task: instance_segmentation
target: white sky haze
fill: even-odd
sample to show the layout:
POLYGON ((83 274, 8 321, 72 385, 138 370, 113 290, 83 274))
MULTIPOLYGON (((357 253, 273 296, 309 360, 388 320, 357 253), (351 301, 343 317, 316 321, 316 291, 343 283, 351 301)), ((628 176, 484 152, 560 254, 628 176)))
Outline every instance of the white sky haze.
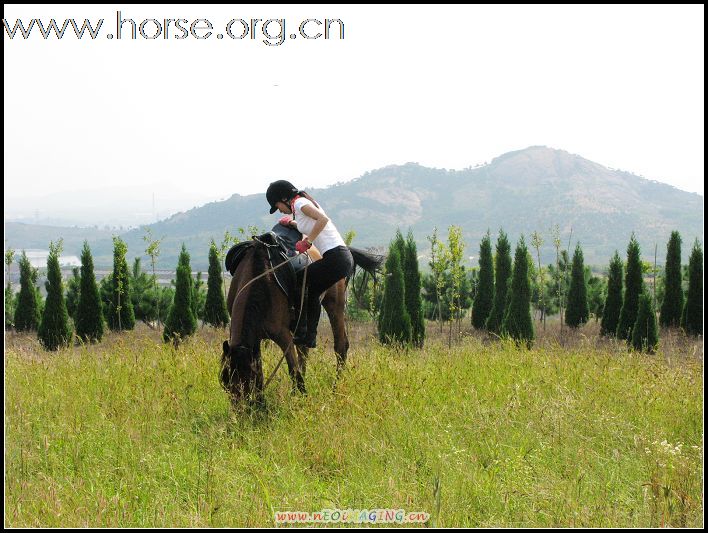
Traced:
MULTIPOLYGON (((63 39, 4 35, 4 162, 6 209, 13 198, 27 198, 57 192, 125 186, 148 189, 169 184, 197 199, 263 192, 270 181, 286 177, 301 187, 326 186, 383 166, 414 161, 427 166, 460 169, 488 161, 505 152, 539 144, 566 150, 607 166, 618 168, 703 195, 704 149, 704 6, 689 6, 312 6, 5 5, 5 21, 12 27, 19 18, 27 27, 31 18, 105 21, 98 38, 77 40, 70 27, 63 39), (208 19, 218 34, 230 19, 285 19, 285 39, 281 46, 266 46, 258 24, 255 39, 162 39, 109 39, 118 11, 139 23, 146 19, 208 19), (297 33, 301 20, 342 19, 345 38, 339 39, 337 27, 329 39, 305 39, 297 33)), ((277 35, 280 27, 273 22, 270 35, 277 35)), ((319 28, 310 22, 309 35, 319 28)))

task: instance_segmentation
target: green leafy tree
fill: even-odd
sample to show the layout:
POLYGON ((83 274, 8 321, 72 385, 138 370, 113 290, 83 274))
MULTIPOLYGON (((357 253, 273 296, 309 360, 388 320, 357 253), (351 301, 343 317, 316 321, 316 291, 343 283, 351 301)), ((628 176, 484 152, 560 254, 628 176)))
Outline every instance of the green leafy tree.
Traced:
POLYGON ((696 238, 690 257, 688 269, 689 281, 687 296, 682 315, 681 326, 689 335, 702 335, 703 331, 703 264, 702 249, 700 244, 696 238))
POLYGON ((444 275, 448 268, 449 260, 449 253, 444 243, 438 238, 437 231, 437 227, 435 227, 432 236, 428 236, 427 238, 431 244, 431 257, 429 264, 431 269, 434 288, 435 300, 438 311, 437 316, 439 320, 440 331, 442 334, 443 314, 442 305, 443 291, 445 282, 444 275))
POLYGON ((79 297, 75 319, 75 325, 77 337, 84 342, 98 342, 102 339, 104 331, 104 321, 100 296, 94 273, 94 266, 90 248, 87 241, 84 241, 81 258, 81 268, 79 297))
POLYGON ((603 315, 604 303, 606 296, 606 282, 602 277, 590 275, 586 266, 586 274, 588 293, 588 303, 590 315, 595 318, 595 322, 597 323, 603 315))
POLYGON ((639 303, 639 298, 644 289, 642 273, 642 265, 639 245, 633 233, 627 251, 627 263, 625 279, 625 288, 622 307, 620 313, 617 332, 617 338, 630 342, 632 338, 632 329, 636 320, 639 303))
POLYGON ((678 231, 673 231, 667 246, 667 252, 665 270, 663 282, 663 298, 660 315, 660 324, 665 327, 678 327, 680 324, 681 316, 684 304, 684 299, 681 276, 681 238, 678 231))
POLYGON ((133 306, 131 299, 130 278, 130 273, 126 259, 127 247, 124 241, 118 236, 113 237, 114 249, 114 266, 111 280, 112 284, 112 291, 107 314, 107 319, 110 329, 115 331, 132 330, 135 324, 135 316, 133 306))
POLYGON ((616 250, 609 266, 609 270, 607 288, 607 294, 604 305, 601 323, 601 335, 608 336, 616 336, 619 322, 619 318, 623 300, 622 289, 623 264, 617 251, 616 250))
MULTIPOLYGON (((460 319, 462 311, 463 285, 466 280, 465 268, 462 263, 464 254, 465 244, 462 237, 462 227, 453 225, 448 228, 448 248, 449 266, 452 284, 451 287, 452 292, 450 300, 450 314, 454 317, 457 324, 457 336, 461 335, 461 323, 460 319)), ((450 325, 448 344, 451 345, 452 339, 453 324, 451 320, 450 325)))
POLYGON ((394 240, 391 244, 385 266, 386 275, 384 285, 383 307, 379 316, 378 325, 379 340, 383 344, 408 344, 411 339, 411 321, 405 306, 405 293, 404 280, 401 263, 399 247, 394 240))
POLYGON ((480 245, 479 273, 472 310, 472 324, 475 329, 484 329, 488 317, 492 309, 494 294, 494 268, 490 234, 488 230, 486 234, 482 239, 480 245))
POLYGON ((546 316, 547 307, 545 301, 545 272, 541 264, 540 249, 544 242, 542 237, 536 230, 532 235, 532 246, 536 249, 538 261, 538 265, 537 278, 532 276, 532 280, 536 279, 536 286, 539 294, 537 296, 534 300, 538 302, 537 309, 541 310, 541 315, 540 319, 543 323, 544 330, 545 332, 546 316))
POLYGON ((410 229, 404 246, 403 261, 403 265, 405 296, 405 305, 409 315, 411 323, 411 338, 413 345, 417 348, 423 348, 425 337, 425 327, 422 303, 421 286, 421 277, 418 264, 417 249, 412 231, 410 229))
POLYGON ((142 270, 140 257, 135 257, 131 272, 130 283, 130 297, 134 312, 135 318, 151 326, 151 322, 155 319, 152 313, 153 308, 157 305, 155 301, 149 301, 150 298, 155 298, 156 294, 154 290, 155 282, 154 276, 149 276, 146 272, 142 270))
POLYGON ((522 235, 516 249, 511 284, 508 291, 508 298, 501 330, 502 336, 508 336, 514 339, 518 345, 525 344, 530 350, 535 336, 531 311, 531 294, 528 270, 530 257, 522 235))
POLYGON ((511 277, 512 265, 510 251, 510 245, 506 234, 500 229, 499 236, 496 246, 495 269, 495 288, 493 305, 486 323, 486 328, 489 332, 497 334, 501 333, 502 324, 505 313, 506 298, 509 284, 511 277))
POLYGON ((12 289, 11 272, 12 263, 14 262, 16 251, 9 247, 5 252, 5 262, 7 273, 7 283, 5 289, 5 329, 7 330, 13 327, 14 321, 15 297, 12 289))
POLYGON ((585 278, 585 274, 583 253, 579 243, 577 243, 572 262, 570 288, 568 294, 568 301, 566 313, 566 322, 568 326, 576 328, 586 323, 589 318, 589 308, 587 296, 587 287, 585 278))
POLYGON ((650 353, 654 353, 658 345, 659 338, 655 311, 652 298, 645 290, 640 298, 636 321, 633 327, 631 342, 633 348, 638 351, 642 351, 650 353))
POLYGON ((145 308, 155 309, 154 315, 159 327, 161 321, 160 308, 160 292, 158 288, 156 272, 156 261, 160 254, 160 246, 164 237, 160 239, 155 239, 149 226, 146 230, 146 234, 142 239, 147 243, 147 247, 145 253, 150 257, 153 275, 153 290, 150 294, 145 294, 141 300, 143 315, 146 316, 145 308), (145 302, 143 305, 142 301, 149 296, 153 296, 154 300, 145 302))
POLYGON ((41 345, 47 350, 54 351, 71 343, 72 332, 69 322, 69 318, 64 297, 62 280, 59 262, 59 257, 63 244, 61 240, 57 243, 51 242, 49 246, 50 251, 47 263, 47 297, 45 307, 38 330, 38 337, 41 345))
POLYGON ((17 331, 36 331, 39 325, 40 319, 40 301, 39 292, 36 286, 38 271, 32 267, 28 258, 23 249, 19 262, 20 276, 20 290, 17 300, 17 304, 14 317, 15 327, 17 331))
POLYGON ((195 332, 197 327, 197 319, 194 312, 194 307, 192 302, 193 292, 193 282, 191 274, 190 257, 183 243, 179 259, 176 274, 176 288, 174 301, 165 324, 165 328, 163 332, 163 340, 166 342, 172 341, 175 345, 179 345, 182 341, 195 332))
POLYGON ((67 284, 66 305, 69 316, 74 320, 78 306, 81 283, 80 282, 80 271, 79 267, 74 267, 72 270, 72 277, 68 280, 67 284))
POLYGON ((193 293, 192 300, 193 310, 196 318, 203 321, 206 301, 206 291, 204 287, 204 282, 202 279, 202 272, 198 272, 196 278, 192 280, 192 289, 193 293))
POLYGON ((217 246, 212 238, 209 253, 208 285, 204 311, 204 322, 211 325, 216 328, 222 328, 228 325, 230 317, 226 307, 225 299, 221 281, 222 273, 217 246))

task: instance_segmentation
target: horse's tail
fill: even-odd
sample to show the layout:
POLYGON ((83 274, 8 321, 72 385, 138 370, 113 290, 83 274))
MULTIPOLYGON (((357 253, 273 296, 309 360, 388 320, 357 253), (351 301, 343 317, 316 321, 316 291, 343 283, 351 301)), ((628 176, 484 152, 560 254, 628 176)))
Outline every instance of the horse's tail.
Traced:
POLYGON ((377 274, 382 272, 385 259, 385 255, 371 253, 357 248, 349 247, 353 257, 355 266, 349 277, 352 277, 357 266, 361 268, 375 278, 377 274))

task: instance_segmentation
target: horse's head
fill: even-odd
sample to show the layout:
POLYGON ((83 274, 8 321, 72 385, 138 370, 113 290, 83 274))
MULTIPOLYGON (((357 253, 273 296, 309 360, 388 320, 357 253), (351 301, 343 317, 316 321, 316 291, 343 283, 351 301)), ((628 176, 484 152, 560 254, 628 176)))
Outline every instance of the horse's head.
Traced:
POLYGON ((225 390, 230 393, 233 401, 237 402, 258 393, 263 381, 262 368, 259 348, 251 349, 245 346, 239 346, 231 347, 228 341, 224 341, 221 367, 220 380, 225 390))

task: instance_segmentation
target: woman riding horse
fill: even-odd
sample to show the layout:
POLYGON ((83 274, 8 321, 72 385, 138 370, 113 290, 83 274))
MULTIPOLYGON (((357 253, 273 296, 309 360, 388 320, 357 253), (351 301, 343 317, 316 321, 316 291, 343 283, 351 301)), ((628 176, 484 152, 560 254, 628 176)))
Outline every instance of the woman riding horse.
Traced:
POLYGON ((306 304, 301 317, 298 329, 295 333, 295 344, 312 348, 316 346, 317 329, 321 311, 320 298, 325 291, 339 281, 349 276, 354 266, 354 260, 350 251, 337 229, 320 205, 307 193, 297 188, 287 180, 279 180, 270 184, 266 193, 267 200, 271 207, 270 214, 278 210, 293 217, 284 216, 280 220, 281 224, 296 227, 303 235, 303 239, 295 245, 298 252, 305 252, 314 244, 322 255, 322 259, 311 264, 308 269, 306 292, 306 304))

